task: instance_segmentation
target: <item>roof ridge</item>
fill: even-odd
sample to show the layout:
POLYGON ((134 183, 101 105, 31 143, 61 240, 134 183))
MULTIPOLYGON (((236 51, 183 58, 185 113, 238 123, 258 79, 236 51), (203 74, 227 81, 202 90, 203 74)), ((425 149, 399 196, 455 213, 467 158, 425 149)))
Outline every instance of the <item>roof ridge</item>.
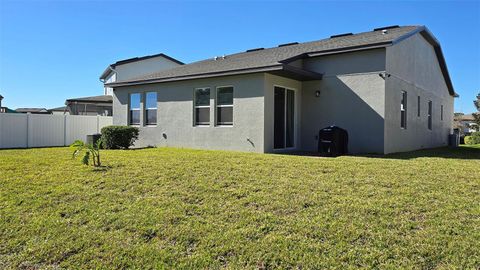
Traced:
MULTIPOLYGON (((335 35, 325 38, 317 40, 308 41, 302 42, 297 42, 297 44, 293 44, 288 46, 282 46, 266 47, 262 50, 261 51, 265 51, 279 49, 283 49, 287 47, 299 47, 306 44, 311 44, 319 42, 322 42, 335 39, 337 40, 344 39, 352 39, 361 35, 378 32, 377 31, 379 30, 375 31, 367 31, 356 33, 354 33, 351 35, 336 37, 335 36, 335 35)), ((250 53, 259 52, 259 51, 252 51, 248 52, 245 50, 236 53, 225 55, 226 58, 230 56, 234 56, 237 55, 250 53)), ((408 28, 409 27, 416 27, 414 28, 422 27, 422 25, 404 25, 406 26, 401 26, 394 28, 388 28, 391 29, 395 29, 395 30, 408 28)), ((197 63, 203 61, 207 61, 212 59, 204 59, 198 61, 187 64, 186 65, 197 63)))
POLYGON ((246 52, 243 50, 239 52, 225 55, 225 58, 207 58, 184 65, 161 71, 130 79, 122 82, 118 81, 109 85, 117 85, 121 83, 144 81, 151 81, 156 79, 169 78, 180 78, 187 77, 191 75, 207 74, 244 69, 256 69, 263 66, 269 66, 282 63, 282 61, 304 54, 316 52, 327 51, 335 49, 339 51, 346 48, 353 47, 361 48, 366 47, 371 44, 386 44, 395 40, 418 29, 418 26, 401 26, 399 27, 390 29, 387 34, 380 31, 367 31, 345 36, 332 38, 328 37, 318 40, 302 42, 301 43, 282 47, 274 47, 266 48, 262 50, 246 52))

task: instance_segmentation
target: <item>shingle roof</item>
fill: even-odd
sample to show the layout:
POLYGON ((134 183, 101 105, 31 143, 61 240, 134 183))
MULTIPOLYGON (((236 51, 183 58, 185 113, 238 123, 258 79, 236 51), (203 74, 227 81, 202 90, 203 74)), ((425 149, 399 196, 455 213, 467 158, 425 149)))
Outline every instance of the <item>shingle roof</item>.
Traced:
MULTIPOLYGON (((400 41, 416 33, 420 33, 434 46, 440 66, 451 95, 456 95, 447 70, 445 61, 438 42, 425 26, 390 26, 388 27, 377 28, 373 31, 366 32, 350 35, 342 35, 321 40, 263 49, 248 50, 244 52, 228 55, 216 59, 212 58, 180 66, 143 76, 123 81, 117 81, 105 85, 110 87, 180 80, 246 73, 258 72, 285 71, 288 60, 299 58, 303 56, 315 56, 324 54, 371 48, 388 46, 400 41), (387 29, 385 34, 384 29, 387 29)), ((309 72, 302 69, 300 72, 309 72)), ((291 65, 287 69, 292 69, 291 65)), ((292 72, 297 73, 294 69, 292 72)))
POLYGON ((466 121, 474 121, 475 119, 473 115, 474 114, 466 114, 468 115, 463 115, 459 117, 459 120, 466 121))
POLYGON ((49 111, 63 111, 61 112, 65 111, 67 107, 65 106, 61 106, 63 107, 58 107, 49 109, 49 111))
POLYGON ((48 110, 45 108, 18 108, 14 111, 18 112, 25 113, 31 112, 32 113, 48 113, 48 110))
MULTIPOLYGON (((216 60, 212 58, 192 63, 155 73, 129 80, 127 81, 137 81, 172 77, 176 77, 217 72, 265 67, 277 65, 282 61, 302 54, 314 52, 358 46, 371 45, 380 43, 389 42, 416 29, 416 26, 406 26, 387 30, 389 34, 383 34, 382 31, 373 31, 335 38, 329 38, 317 41, 308 42, 287 46, 277 47, 254 51, 238 53, 225 56, 225 59, 220 58, 216 60)), ((120 80, 115 83, 120 83, 120 80)))
POLYGON ((113 99, 111 95, 101 95, 99 96, 94 96, 77 98, 67 99, 66 102, 77 102, 96 103, 112 103, 113 101, 113 99))

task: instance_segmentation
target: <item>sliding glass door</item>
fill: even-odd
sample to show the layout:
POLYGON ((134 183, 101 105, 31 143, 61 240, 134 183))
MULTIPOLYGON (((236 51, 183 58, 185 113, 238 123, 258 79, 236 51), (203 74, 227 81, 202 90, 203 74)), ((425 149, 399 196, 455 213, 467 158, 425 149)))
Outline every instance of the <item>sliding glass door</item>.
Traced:
POLYGON ((291 148, 295 147, 295 91, 290 89, 275 86, 274 89, 274 149, 280 149, 291 148))

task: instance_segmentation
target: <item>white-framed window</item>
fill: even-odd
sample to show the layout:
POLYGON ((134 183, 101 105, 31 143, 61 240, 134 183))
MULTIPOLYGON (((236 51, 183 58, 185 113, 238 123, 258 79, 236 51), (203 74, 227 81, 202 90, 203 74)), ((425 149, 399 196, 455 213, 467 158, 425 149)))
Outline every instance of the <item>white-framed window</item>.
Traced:
POLYGON ((417 117, 420 117, 421 115, 421 99, 419 95, 417 98, 417 117))
POLYGON ((156 125, 157 123, 157 93, 155 92, 147 92, 145 95, 145 124, 148 125, 156 125))
POLYGON ((428 101, 428 129, 431 130, 432 130, 432 108, 433 106, 432 101, 428 101))
POLYGON ((234 88, 231 86, 227 86, 223 87, 217 87, 216 100, 216 125, 221 126, 229 126, 233 125, 233 94, 234 88))
POLYGON ((194 91, 194 125, 196 126, 209 125, 210 123, 210 88, 196 88, 194 91))
POLYGON ((406 129, 407 127, 407 93, 406 91, 402 91, 401 102, 400 106, 401 116, 401 128, 406 129))
POLYGON ((443 121, 443 105, 441 105, 441 121, 443 121))
POLYGON ((129 124, 132 125, 140 125, 140 106, 141 94, 139 93, 131 93, 129 99, 129 124))

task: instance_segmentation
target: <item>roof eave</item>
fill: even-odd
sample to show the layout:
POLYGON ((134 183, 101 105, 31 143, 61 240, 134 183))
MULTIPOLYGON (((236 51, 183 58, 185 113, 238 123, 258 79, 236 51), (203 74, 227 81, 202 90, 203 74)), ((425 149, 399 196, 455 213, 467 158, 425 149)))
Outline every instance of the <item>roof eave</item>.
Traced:
POLYGON ((273 71, 269 72, 269 73, 301 81, 322 80, 323 78, 323 74, 303 69, 286 64, 283 64, 283 68, 281 70, 273 71))
POLYGON ((216 77, 224 76, 239 75, 253 73, 267 72, 272 71, 284 69, 282 64, 273 65, 264 67, 244 69, 226 71, 198 74, 182 76, 174 76, 166 78, 156 79, 150 79, 133 81, 108 83, 104 86, 111 87, 118 87, 138 85, 177 81, 197 79, 216 77))
POLYGON ((295 79, 303 81, 314 80, 322 80, 323 74, 298 68, 285 64, 280 63, 272 66, 238 70, 234 70, 222 72, 208 73, 185 76, 172 77, 159 79, 142 80, 127 82, 118 82, 106 84, 107 87, 118 87, 139 85, 148 84, 177 81, 197 79, 216 77, 248 74, 264 72, 295 79))
POLYGON ((109 65, 104 71, 99 78, 101 80, 105 80, 109 75, 112 71, 111 69, 113 69, 113 66, 111 65, 109 65))
POLYGON ((78 100, 66 100, 66 105, 71 103, 80 104, 110 104, 114 101, 94 101, 78 100))

